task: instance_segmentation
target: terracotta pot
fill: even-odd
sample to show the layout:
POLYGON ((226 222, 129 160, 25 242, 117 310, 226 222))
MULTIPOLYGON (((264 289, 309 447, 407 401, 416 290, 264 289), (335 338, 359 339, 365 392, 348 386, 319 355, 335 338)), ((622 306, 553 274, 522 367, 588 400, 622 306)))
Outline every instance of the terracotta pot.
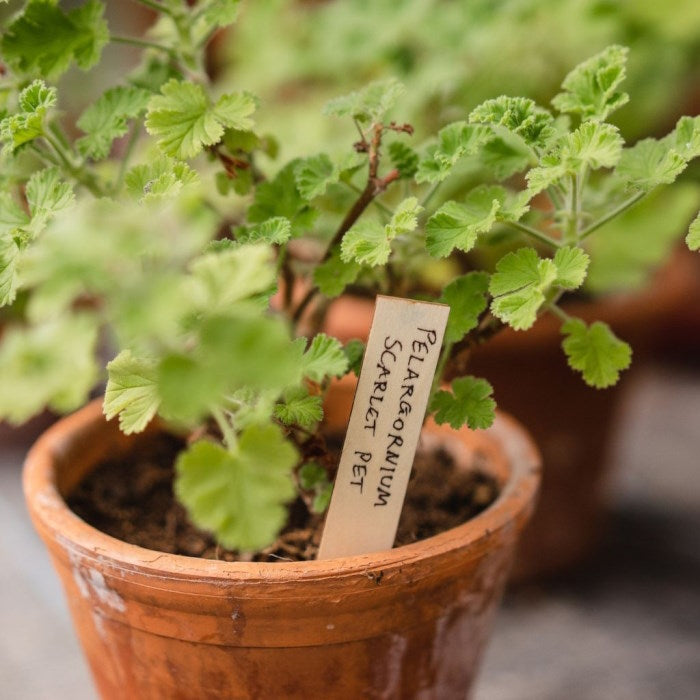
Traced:
MULTIPOLYGON (((604 519, 605 485, 611 468, 610 451, 614 443, 618 417, 626 391, 638 370, 654 348, 660 331, 672 313, 686 304, 689 290, 688 258, 676 253, 671 263, 662 269, 649 287, 637 293, 615 295, 588 302, 577 302, 566 305, 568 312, 589 322, 599 320, 609 323, 618 335, 632 344, 634 351, 633 368, 624 373, 616 386, 605 390, 590 389, 568 365, 561 349, 560 322, 551 316, 543 316, 529 332, 503 331, 475 351, 470 359, 469 372, 487 378, 493 385, 499 407, 520 417, 542 451, 543 479, 537 510, 523 536, 514 574, 517 581, 561 573, 581 563, 595 549, 604 519)), ((341 297, 330 306, 325 331, 345 341, 351 338, 366 338, 371 322, 373 304, 367 300, 341 297)))
MULTIPOLYGON (((53 426, 30 451, 25 468, 25 493, 34 524, 47 546, 66 593, 76 627, 102 698, 192 699, 221 698, 464 698, 473 680, 512 561, 518 535, 532 509, 539 478, 539 458, 530 438, 514 420, 500 414, 493 429, 479 434, 429 425, 424 432, 424 441, 443 444, 463 464, 476 451, 486 456, 487 469, 503 484, 498 500, 480 515, 461 526, 415 544, 375 554, 333 560, 295 563, 230 563, 159 553, 118 541, 89 526, 68 509, 63 498, 102 458, 114 455, 149 435, 128 438, 102 419, 99 404, 94 403, 53 426)), ((329 415, 345 420, 352 396, 346 391, 329 415)))

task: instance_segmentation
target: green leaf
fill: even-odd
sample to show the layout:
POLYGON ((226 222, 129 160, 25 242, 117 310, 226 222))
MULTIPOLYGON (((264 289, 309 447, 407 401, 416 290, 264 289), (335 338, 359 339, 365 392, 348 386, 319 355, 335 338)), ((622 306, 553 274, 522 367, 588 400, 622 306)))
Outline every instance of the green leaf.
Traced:
POLYGON ((469 376, 454 379, 451 386, 452 392, 440 391, 435 394, 431 403, 431 409, 435 414, 435 421, 439 424, 449 423, 451 427, 457 430, 466 424, 470 429, 485 429, 491 426, 495 418, 495 402, 491 397, 493 389, 489 382, 484 379, 469 376))
POLYGON ((70 206, 74 200, 74 193, 70 184, 61 180, 60 171, 56 168, 52 167, 34 172, 27 183, 25 191, 27 200, 31 214, 31 222, 30 226, 32 233, 37 234, 43 229, 51 217, 70 206))
POLYGON ((3 118, 0 122, 0 140, 5 143, 2 153, 11 153, 21 146, 43 135, 45 118, 50 108, 56 104, 56 89, 52 87, 47 87, 42 80, 36 80, 20 92, 18 103, 19 111, 15 114, 3 118))
POLYGON ((671 184, 687 166, 687 161, 666 142, 650 138, 638 142, 633 147, 623 150, 619 163, 615 171, 616 175, 627 184, 644 191, 648 191, 662 184, 671 184))
POLYGON ((566 136, 561 148, 560 157, 562 163, 569 171, 576 172, 582 165, 593 169, 614 167, 620 159, 622 153, 623 141, 617 128, 609 124, 593 122, 585 122, 577 129, 566 136))
POLYGON ((128 120, 138 116, 146 109, 151 93, 146 90, 135 87, 118 86, 108 90, 94 103, 87 108, 77 121, 77 125, 86 135, 77 140, 77 146, 82 154, 94 159, 103 159, 109 154, 113 141, 127 133, 128 129, 128 120))
POLYGON ((242 243, 264 243, 270 245, 281 245, 287 242, 291 236, 291 223, 286 217, 274 217, 256 225, 248 227, 238 227, 235 231, 236 240, 242 243))
POLYGON ((304 376, 318 383, 322 382, 327 377, 338 377, 344 375, 348 368, 348 359, 339 340, 321 333, 314 336, 309 347, 302 358, 302 371, 304 376))
POLYGON ((148 132, 157 137, 159 146, 168 155, 183 159, 192 158, 206 147, 218 143, 222 138, 225 128, 250 129, 253 123, 249 116, 255 111, 255 100, 246 93, 235 93, 223 95, 214 105, 210 102, 202 87, 198 84, 170 79, 161 89, 161 94, 151 98, 148 105, 148 111, 145 124, 148 132))
MULTIPOLYGON (((225 27, 234 23, 237 17, 240 6, 240 0, 209 0, 205 4, 201 18, 202 24, 209 29, 225 27)), ((198 5, 196 10, 200 10, 200 5, 198 5)))
POLYGON ((557 278, 557 269, 553 261, 548 259, 539 259, 533 248, 522 248, 505 256, 496 264, 496 271, 491 277, 489 291, 493 298, 491 309, 494 315, 516 330, 525 330, 531 327, 535 321, 539 309, 545 300, 544 293, 557 278))
POLYGON ((329 184, 338 182, 340 175, 340 171, 332 162, 326 154, 320 154, 297 162, 294 172, 297 186, 299 192, 304 199, 311 200, 324 194, 329 184))
POLYGON ((11 303, 15 300, 17 285, 17 276, 16 271, 19 254, 19 250, 17 245, 12 237, 6 234, 0 234, 0 307, 11 303))
POLYGON ((108 421, 118 414, 120 429, 126 434, 142 432, 157 412, 160 402, 157 389, 157 364, 155 360, 136 357, 128 350, 124 350, 107 365, 108 376, 103 405, 103 411, 108 421))
POLYGON ((262 183, 256 188, 253 202, 248 211, 248 221, 252 223, 260 223, 275 217, 284 217, 291 222, 292 230, 292 237, 298 237, 308 232, 317 216, 317 211, 309 207, 308 203, 300 194, 296 183, 295 170, 299 161, 292 161, 279 171, 274 179, 262 183))
POLYGON ((402 142, 398 141, 394 141, 389 144, 388 149, 389 156, 393 167, 398 170, 400 179, 412 179, 416 173, 418 167, 419 157, 415 150, 414 150, 402 142))
POLYGON ((363 219, 353 225, 345 234, 341 243, 341 260, 347 263, 354 261, 360 264, 372 267, 387 264, 391 251, 391 242, 395 237, 414 231, 417 225, 417 216, 423 210, 415 197, 409 197, 401 202, 396 209, 389 223, 384 226, 374 220, 363 219))
POLYGON ((276 283, 276 272, 271 249, 266 245, 258 243, 242 245, 233 249, 201 255, 192 265, 192 273, 195 283, 195 297, 199 304, 207 313, 226 312, 237 302, 249 298, 258 293, 270 291, 276 283))
POLYGON ((696 251, 700 249, 700 213, 699 213, 689 227, 689 231, 686 237, 686 243, 691 250, 696 251))
POLYGON ((679 119, 673 132, 661 140, 675 150, 684 160, 688 161, 700 156, 700 116, 692 117, 684 116, 679 119))
POLYGON ((302 489, 311 490, 328 480, 328 476, 326 471, 321 465, 316 462, 305 462, 298 471, 299 486, 300 485, 302 489))
POLYGON ((177 197, 183 188, 199 182, 199 175, 187 163, 166 156, 162 156, 147 163, 134 166, 126 173, 125 182, 128 192, 140 202, 145 202, 177 197))
POLYGON ((330 298, 336 297, 340 295, 348 284, 352 284, 357 278, 361 270, 361 266, 354 261, 344 262, 341 257, 340 247, 336 247, 332 253, 330 258, 325 262, 316 267, 313 273, 314 284, 318 287, 322 294, 330 298))
POLYGON ((438 132, 438 143, 430 149, 426 157, 420 162, 416 175, 416 182, 420 183, 424 182, 435 183, 443 181, 450 173, 455 164, 464 156, 476 153, 483 144, 491 135, 490 129, 482 125, 471 125, 464 121, 459 121, 446 126, 438 132))
POLYGON ((494 178, 501 181, 526 169, 533 161, 532 149, 516 134, 507 132, 502 135, 496 136, 486 141, 478 154, 480 162, 492 173, 494 178))
POLYGON ((378 123, 382 121, 386 114, 394 105, 405 90, 404 86, 394 78, 372 82, 361 90, 329 101, 324 108, 324 114, 339 117, 351 117, 364 124, 378 123))
POLYGON ((584 121, 604 121, 608 115, 628 102, 630 96, 616 89, 626 77, 626 65, 628 49, 622 46, 612 45, 582 63, 569 73, 562 84, 563 91, 552 99, 553 106, 561 112, 566 113, 579 114, 584 121))
POLYGON ((387 264, 391 251, 390 241, 385 227, 375 220, 367 219, 362 219, 351 227, 345 234, 341 243, 341 260, 346 263, 354 262, 372 267, 387 264))
POLYGON ((589 255, 579 247, 563 247, 558 249, 554 257, 553 261, 557 271, 556 279, 552 283, 568 290, 573 290, 581 286, 585 278, 590 260, 589 255))
POLYGON ((103 47, 109 39, 108 27, 103 18, 104 4, 96 0, 89 0, 81 6, 64 13, 55 0, 29 0, 23 12, 8 25, 2 37, 0 51, 8 63, 17 70, 25 74, 35 75, 51 79, 61 75, 75 62, 81 69, 88 69, 98 62, 103 47))
POLYGON ((274 414, 279 420, 288 425, 298 425, 303 428, 311 430, 323 417, 322 401, 320 396, 311 396, 303 387, 295 387, 285 392, 283 402, 275 405, 274 414))
POLYGON ((391 240, 398 236, 412 232, 416 229, 418 222, 417 216, 423 211, 423 207, 419 204, 417 198, 413 197, 408 197, 401 202, 396 208, 394 213, 385 228, 386 234, 389 240, 391 240))
POLYGON ((291 444, 285 440, 280 429, 273 425, 251 425, 242 432, 236 451, 230 452, 216 444, 203 440, 195 443, 179 456, 176 466, 175 492, 196 525, 214 533, 219 543, 227 548, 251 551, 263 548, 274 540, 287 518, 286 504, 294 495, 291 471, 299 456, 291 444))
POLYGON ((495 222, 497 214, 502 204, 503 189, 499 187, 479 186, 469 192, 463 203, 449 201, 443 205, 431 216, 426 225, 426 247, 429 253, 436 257, 447 257, 454 248, 467 252, 473 248, 479 234, 489 231, 495 222))
POLYGON ((450 305, 450 312, 445 333, 445 342, 452 343, 460 341, 467 333, 477 326, 479 317, 487 305, 486 294, 488 290, 489 281, 488 274, 481 272, 472 272, 455 279, 444 288, 440 302, 450 305))
POLYGON ((618 381, 620 372, 630 366, 632 352, 630 346, 617 338, 605 323, 595 322, 589 326, 579 319, 571 319, 562 325, 562 333, 566 336, 562 344, 563 349, 568 359, 569 366, 582 373, 585 382, 592 387, 600 389, 613 385, 618 381))
POLYGON ((469 121, 473 123, 488 124, 501 127, 521 137, 529 147, 544 149, 555 134, 553 116, 546 110, 538 106, 533 100, 522 97, 515 97, 501 96, 494 99, 490 99, 475 108, 469 116, 469 121))
POLYGON ((359 377, 365 351, 365 345, 360 339, 352 339, 347 342, 343 349, 348 361, 348 371, 352 371, 355 375, 359 377))
POLYGON ((66 412, 76 409, 86 401, 90 390, 97 379, 97 368, 94 357, 98 326, 93 318, 84 314, 68 317, 59 317, 42 324, 26 328, 11 328, 5 331, 0 349, 0 416, 15 424, 21 423, 38 413, 47 405, 57 411, 66 412))

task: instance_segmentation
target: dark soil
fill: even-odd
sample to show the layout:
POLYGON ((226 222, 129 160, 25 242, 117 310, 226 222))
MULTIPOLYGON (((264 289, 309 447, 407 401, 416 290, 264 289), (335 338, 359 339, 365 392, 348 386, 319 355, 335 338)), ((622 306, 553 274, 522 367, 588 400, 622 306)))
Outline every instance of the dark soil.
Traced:
MULTIPOLYGON (((184 446, 181 441, 167 434, 160 434, 141 444, 133 453, 103 462, 69 495, 68 504, 73 511, 92 526, 118 539, 153 550, 183 555, 232 561, 294 561, 315 559, 322 530, 323 516, 311 513, 300 497, 290 505, 288 523, 275 543, 261 552, 245 555, 218 547, 213 537, 190 522, 183 507, 175 499, 173 493, 174 462, 177 454, 184 446)), ((472 470, 457 470, 450 454, 442 450, 428 454, 419 450, 416 457, 396 540, 396 547, 432 536, 463 523, 478 514, 494 501, 498 493, 497 482, 479 470, 478 456, 472 470)))

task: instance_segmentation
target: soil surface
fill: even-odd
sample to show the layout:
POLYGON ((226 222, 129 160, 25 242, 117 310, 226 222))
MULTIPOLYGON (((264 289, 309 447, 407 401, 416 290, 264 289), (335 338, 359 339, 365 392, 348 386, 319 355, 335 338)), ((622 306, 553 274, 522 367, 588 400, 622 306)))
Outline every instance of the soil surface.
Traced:
MULTIPOLYGON (((323 516, 311 513, 301 496, 289 506, 289 519, 278 540, 266 549, 251 555, 223 549, 217 545, 213 537, 190 522, 184 509, 176 500, 173 493, 174 464, 177 454, 185 446, 180 440, 168 434, 158 434, 133 452, 104 462, 91 472, 67 499, 71 509, 89 524, 118 539, 153 550, 176 554, 229 561, 297 561, 315 559, 323 525, 323 516)), ((416 456, 395 545, 404 545, 432 536, 463 523, 482 511, 495 500, 499 490, 495 480, 479 469, 479 456, 470 470, 456 469, 452 458, 446 451, 427 453, 419 451, 416 456)))

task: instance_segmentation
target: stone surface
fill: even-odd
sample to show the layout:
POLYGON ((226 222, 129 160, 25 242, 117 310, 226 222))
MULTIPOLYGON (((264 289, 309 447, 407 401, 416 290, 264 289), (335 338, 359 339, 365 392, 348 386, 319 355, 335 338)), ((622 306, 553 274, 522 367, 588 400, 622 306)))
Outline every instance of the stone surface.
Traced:
MULTIPOLYGON (((510 594, 501 612, 476 692, 476 700, 690 700, 700 697, 700 478, 698 473, 700 394, 700 374, 677 369, 658 368, 643 375, 630 398, 617 451, 618 473, 612 488, 613 515, 603 549, 587 571, 567 580, 510 594)), ((3 686, 2 696, 19 700, 87 700, 96 697, 72 630, 58 582, 39 541, 32 531, 21 496, 20 475, 21 451, 0 451, 0 676, 3 686)))

